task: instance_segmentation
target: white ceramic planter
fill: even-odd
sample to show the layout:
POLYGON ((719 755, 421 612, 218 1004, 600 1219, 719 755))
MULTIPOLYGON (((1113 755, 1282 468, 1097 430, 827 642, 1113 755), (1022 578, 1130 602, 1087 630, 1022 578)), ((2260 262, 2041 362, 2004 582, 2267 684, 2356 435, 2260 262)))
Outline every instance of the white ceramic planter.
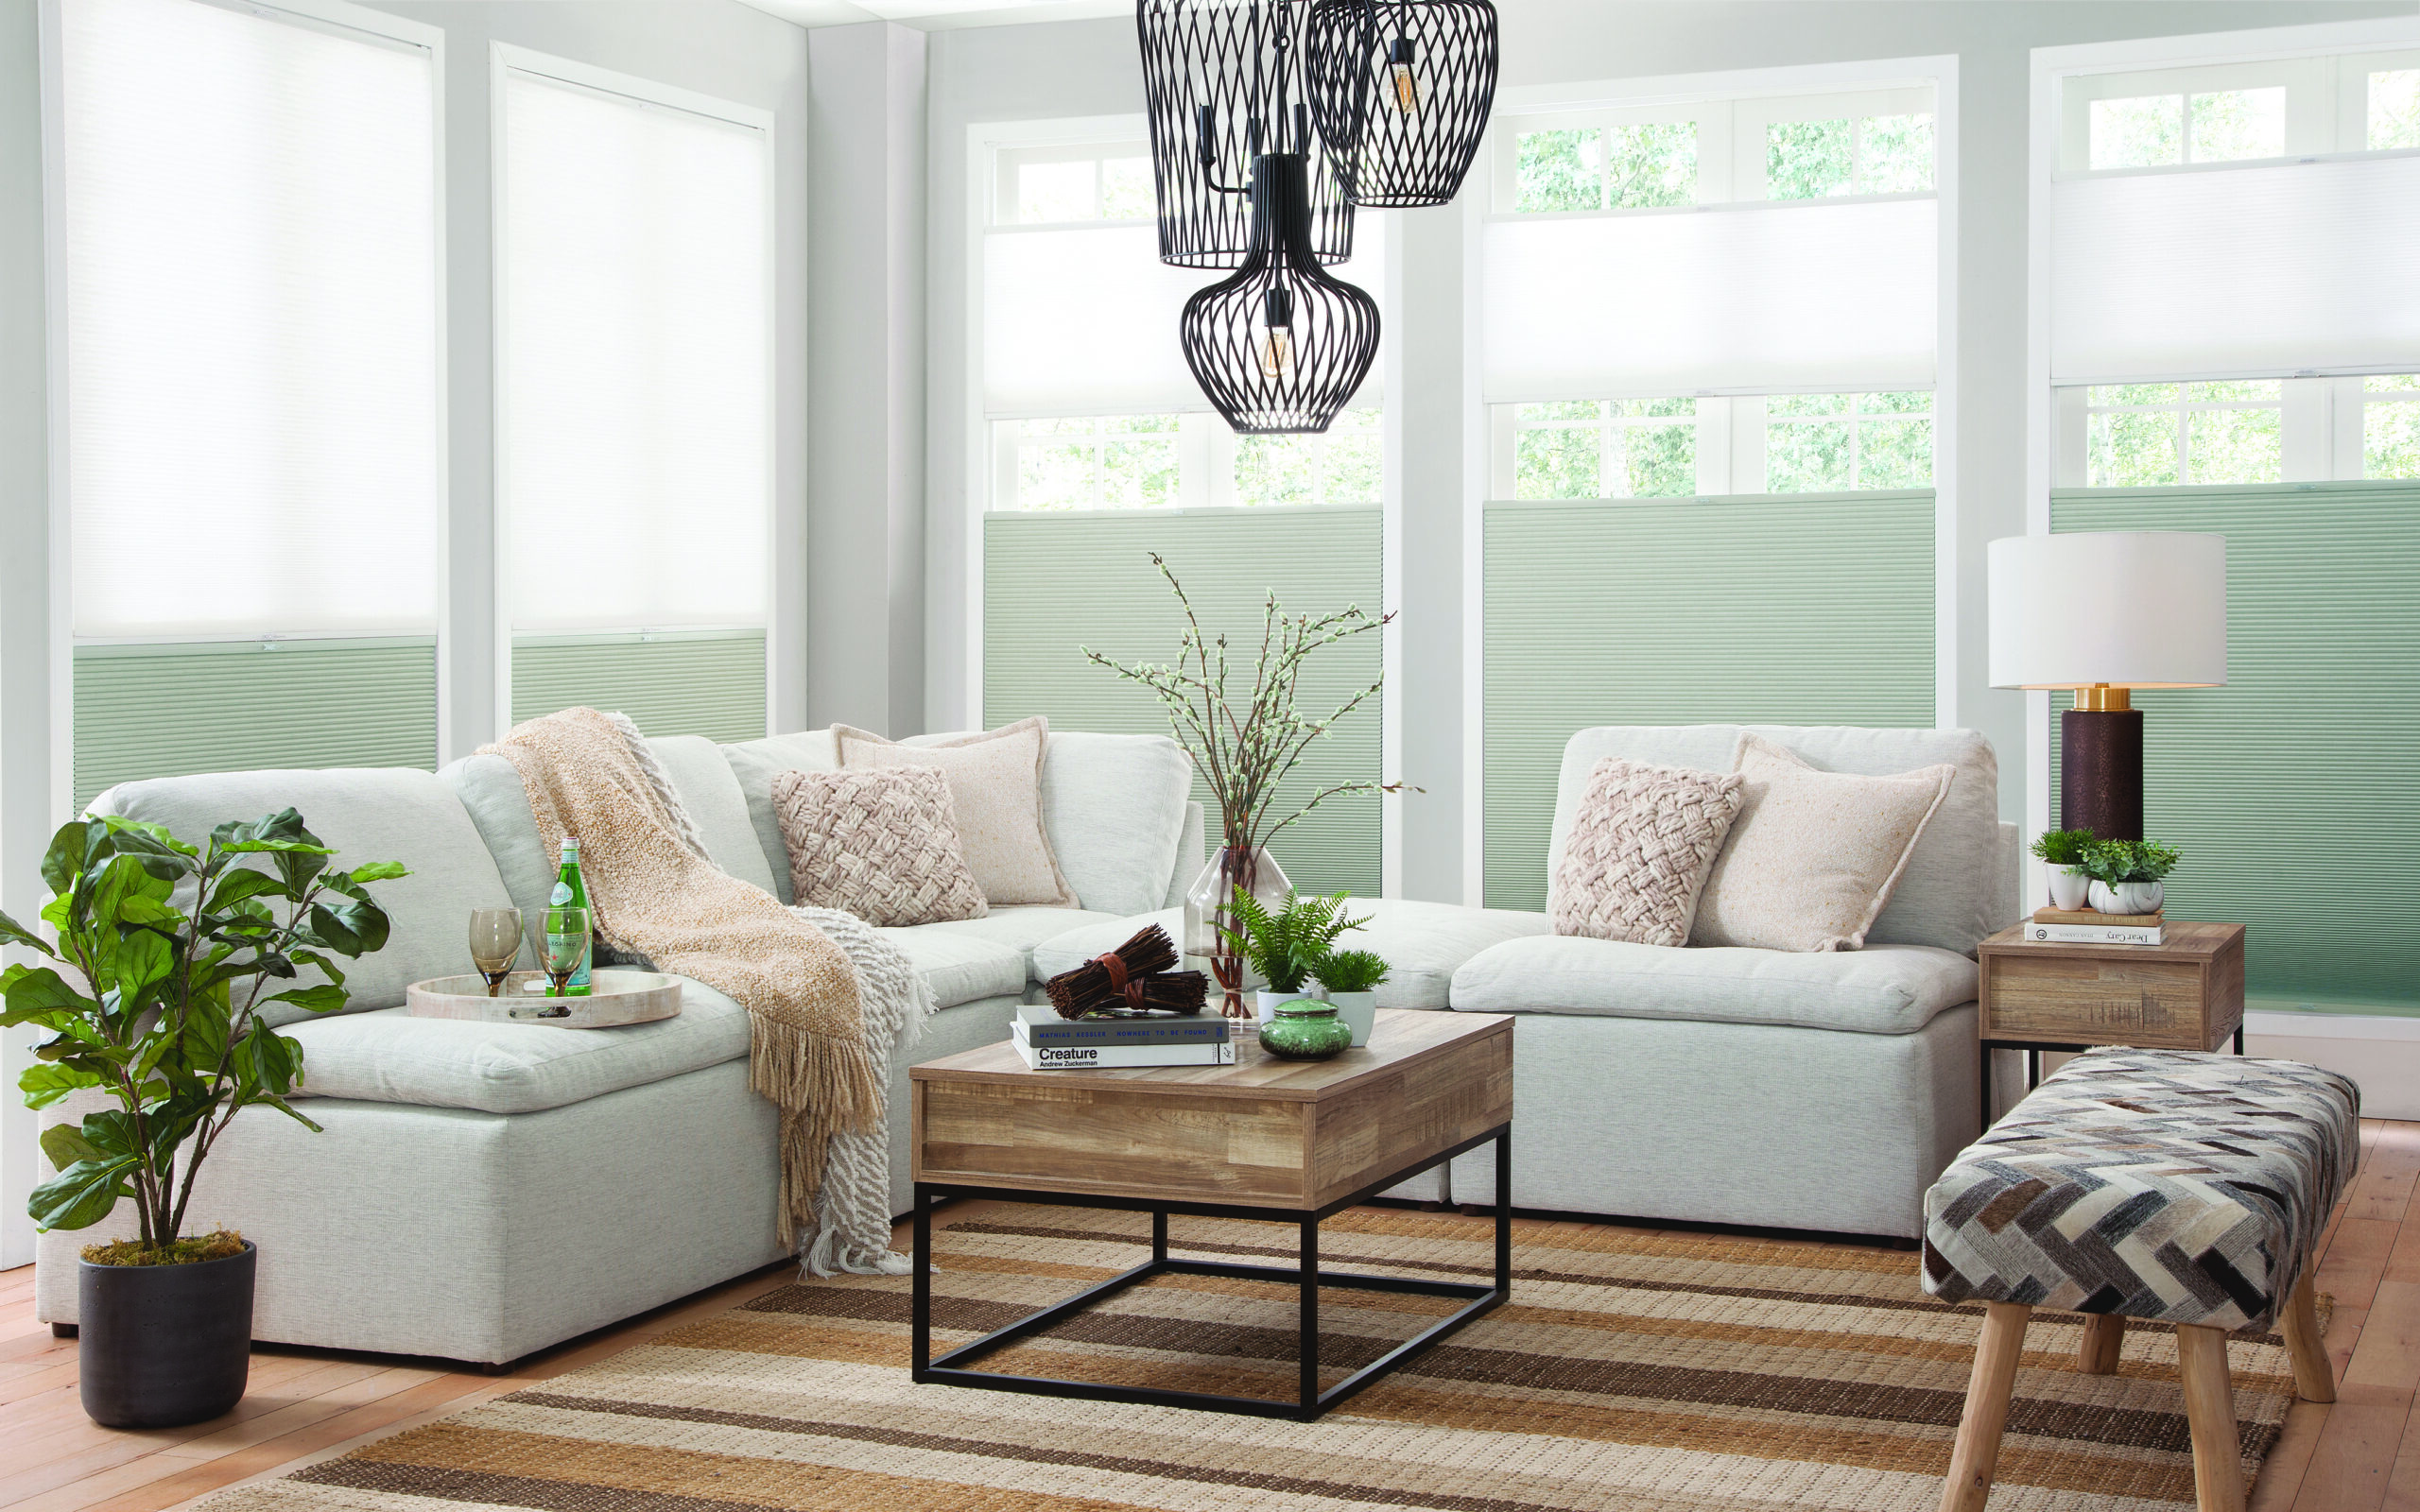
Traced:
POLYGON ((1376 1006, 1374 991, 1338 992, 1322 989, 1321 996, 1337 1009, 1339 1019, 1349 1026, 1353 1033, 1352 1046, 1357 1048, 1366 1047, 1374 1028, 1376 1006))
POLYGON ((1280 992, 1263 988, 1255 990, 1253 995, 1256 1022, 1262 1024, 1271 1022, 1276 1008, 1284 1004, 1308 998, 1315 999, 1318 994, 1306 988, 1301 991, 1280 992))
POLYGON ((2050 904, 2053 908, 2068 911, 2083 910, 2087 904, 2090 892, 2090 880, 2078 866, 2045 865, 2048 874, 2050 904))
POLYGON ((2089 896, 2092 907, 2103 913, 2124 915, 2149 914, 2160 910, 2164 900, 2164 885, 2160 881, 2111 884, 2095 881, 2090 884, 2089 896))

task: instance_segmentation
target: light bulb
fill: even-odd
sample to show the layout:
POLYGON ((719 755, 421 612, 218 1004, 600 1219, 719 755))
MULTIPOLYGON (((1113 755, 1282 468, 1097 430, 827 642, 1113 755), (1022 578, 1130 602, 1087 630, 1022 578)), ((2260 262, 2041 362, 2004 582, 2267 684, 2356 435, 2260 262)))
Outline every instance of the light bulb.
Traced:
POLYGON ((1400 113, 1407 115, 1416 113, 1420 105, 1418 85, 1413 67, 1415 54, 1414 45, 1408 38, 1396 38, 1389 44, 1388 66, 1396 107, 1400 113))
POLYGON ((1294 350, 1292 327, 1292 298, 1290 289, 1278 285, 1268 288, 1263 298, 1263 327, 1256 344, 1260 369, 1264 378, 1273 381, 1290 378, 1294 368, 1294 350))

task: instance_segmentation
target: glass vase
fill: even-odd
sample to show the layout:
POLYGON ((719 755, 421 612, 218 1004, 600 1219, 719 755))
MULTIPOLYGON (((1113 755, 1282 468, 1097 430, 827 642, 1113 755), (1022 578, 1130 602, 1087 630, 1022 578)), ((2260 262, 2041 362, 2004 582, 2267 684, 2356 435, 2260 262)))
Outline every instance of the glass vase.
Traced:
POLYGON ((1292 890, 1286 874, 1265 847, 1253 847, 1248 852, 1222 846, 1184 893, 1182 950, 1207 970, 1223 995, 1223 1013, 1232 1019, 1251 1016, 1243 996, 1247 973, 1241 955, 1220 932, 1220 926, 1233 927, 1236 922, 1232 909, 1234 891, 1238 885, 1273 913, 1283 908, 1292 890))

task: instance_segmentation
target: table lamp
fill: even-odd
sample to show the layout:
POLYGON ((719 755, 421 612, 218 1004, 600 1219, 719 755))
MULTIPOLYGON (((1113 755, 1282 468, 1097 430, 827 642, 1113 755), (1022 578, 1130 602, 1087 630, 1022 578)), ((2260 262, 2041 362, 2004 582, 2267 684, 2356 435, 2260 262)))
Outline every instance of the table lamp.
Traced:
POLYGON ((2166 532, 2109 532, 2034 535, 1993 541, 1988 547, 1989 681, 1996 687, 2076 690, 2076 707, 2062 713, 2061 829, 2087 829, 2101 839, 2143 839, 2143 714, 2131 707, 2130 689, 2224 686, 2226 679, 2225 539, 2219 535, 2166 532))

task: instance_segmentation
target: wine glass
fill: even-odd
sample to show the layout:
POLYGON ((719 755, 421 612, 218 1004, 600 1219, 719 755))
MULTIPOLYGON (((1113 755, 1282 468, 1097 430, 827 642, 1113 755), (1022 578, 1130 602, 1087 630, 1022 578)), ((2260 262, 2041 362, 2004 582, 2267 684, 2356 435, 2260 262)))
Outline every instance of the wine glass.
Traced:
POLYGON ((497 997, 520 952, 522 940, 522 915, 517 908, 479 908, 470 912, 469 948, 477 970, 486 982, 489 996, 497 997))
POLYGON ((549 908, 539 933, 542 964, 548 979, 551 995, 562 996, 570 979, 586 958, 590 938, 590 911, 584 908, 564 906, 549 908))

